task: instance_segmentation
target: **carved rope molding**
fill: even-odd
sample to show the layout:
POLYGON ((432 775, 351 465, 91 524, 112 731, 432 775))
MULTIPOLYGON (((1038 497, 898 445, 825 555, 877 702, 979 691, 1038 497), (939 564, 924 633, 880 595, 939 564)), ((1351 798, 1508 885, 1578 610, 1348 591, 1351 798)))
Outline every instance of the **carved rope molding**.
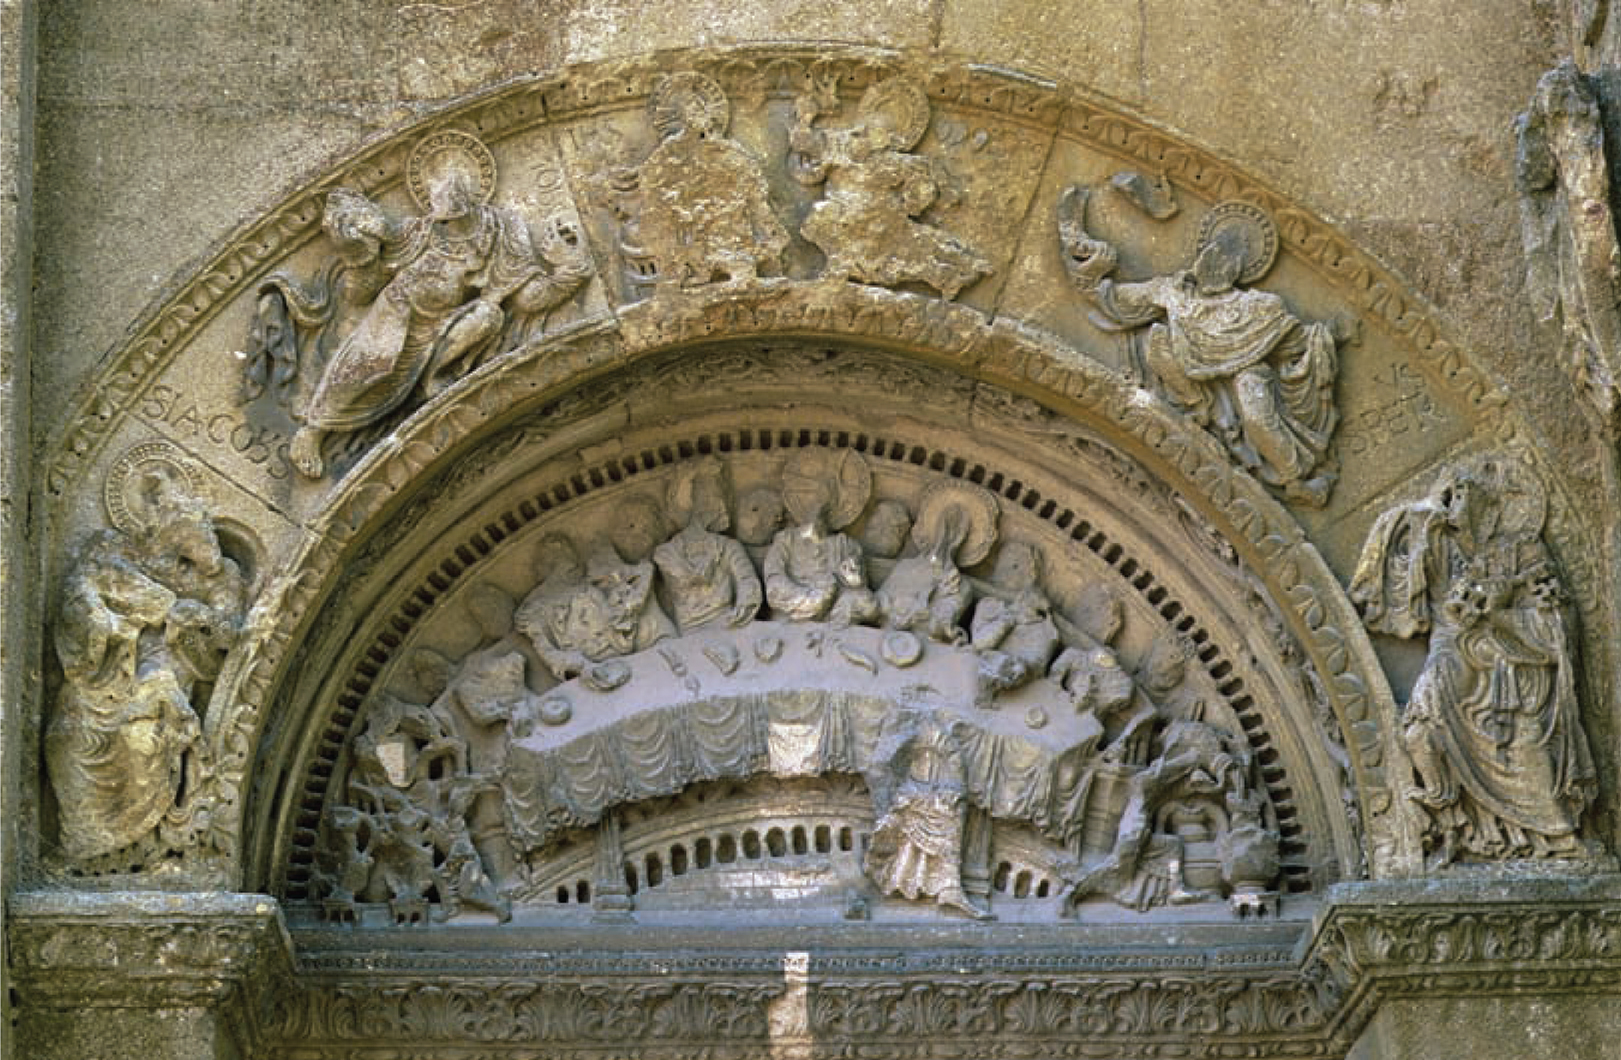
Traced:
POLYGON ((303 548, 257 608, 248 637, 220 679, 215 702, 226 704, 207 719, 221 767, 237 797, 268 709, 276 702, 304 623, 319 610, 333 573, 352 558, 349 545, 402 496, 489 424, 536 408, 565 389, 672 350, 699 346, 715 337, 815 335, 911 352, 1041 400, 1057 412, 1104 424, 1135 443, 1174 487, 1205 502, 1254 570, 1267 572, 1268 586, 1326 689, 1353 757, 1355 780, 1381 874, 1414 848, 1412 836, 1390 811, 1397 806, 1385 768, 1392 751, 1394 704, 1361 626, 1334 577, 1287 511, 1254 479, 1230 465, 1219 443, 1116 374, 1052 339, 1013 323, 988 321, 978 311, 919 296, 851 286, 846 288, 787 287, 745 294, 695 295, 636 306, 622 315, 620 328, 592 327, 485 367, 401 426, 394 444, 375 448, 336 486, 303 548))
MULTIPOLYGON (((854 335, 946 359, 1033 394, 1061 395, 1105 419, 1124 408, 1117 424, 1203 493, 1244 541, 1290 618, 1335 704, 1370 823, 1380 820, 1392 802, 1383 764, 1393 747, 1378 718, 1389 717, 1389 694, 1357 620, 1331 574, 1289 515, 1250 477, 1232 468, 1213 442, 1097 367, 1075 367, 1085 359, 1006 320, 989 325, 979 313, 921 298, 866 292, 832 298, 774 291, 707 308, 686 298, 663 298, 618 311, 619 334, 611 322, 587 325, 540 350, 506 358, 413 416, 396 449, 374 451, 333 493, 291 576, 273 584, 254 612, 256 621, 224 678, 209 725, 226 789, 239 793, 284 653, 348 542, 412 477, 517 401, 578 384, 658 347, 689 343, 720 333, 854 335), (881 324, 885 304, 907 307, 897 320, 881 324)), ((673 69, 705 68, 738 100, 790 91, 812 75, 835 74, 855 88, 903 69, 924 82, 931 97, 1066 134, 1123 159, 1148 164, 1208 197, 1240 197, 1265 205, 1278 218, 1284 243, 1347 299, 1407 343, 1435 381, 1476 412, 1501 411, 1506 400, 1391 276, 1327 226, 1210 155, 1083 97, 1079 90, 997 71, 873 50, 785 48, 687 52, 594 64, 503 86, 395 134, 297 192, 268 216, 235 237, 183 290, 152 312, 94 382, 54 450, 46 477, 48 490, 65 504, 133 403, 220 308, 249 288, 274 263, 318 235, 322 196, 340 183, 373 193, 399 183, 411 145, 427 131, 462 126, 494 141, 547 121, 632 105, 645 97, 654 78, 673 69)), ((1593 584, 1574 557, 1600 553, 1583 547, 1589 529, 1571 521, 1569 503, 1556 505, 1550 537, 1576 585, 1593 584)), ((1393 825, 1384 849, 1371 852, 1376 865, 1412 847, 1393 825)), ((1513 416, 1493 416, 1504 441, 1524 433, 1513 416)))

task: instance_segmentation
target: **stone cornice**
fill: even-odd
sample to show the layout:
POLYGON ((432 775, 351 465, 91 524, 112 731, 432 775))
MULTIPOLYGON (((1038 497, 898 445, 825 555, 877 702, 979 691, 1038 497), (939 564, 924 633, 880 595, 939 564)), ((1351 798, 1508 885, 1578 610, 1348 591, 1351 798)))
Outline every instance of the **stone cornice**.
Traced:
POLYGON ((196 1007, 217 1011, 243 1042, 254 1048, 266 1014, 259 1010, 287 988, 291 945, 276 901, 261 895, 134 892, 98 893, 42 892, 13 895, 9 903, 7 973, 20 1007, 39 1009, 147 1009, 196 1007))
POLYGON ((1530 992, 1615 992, 1621 988, 1621 876, 1518 878, 1458 875, 1421 882, 1364 882, 1337 885, 1317 918, 1300 967, 1341 998, 1331 1023, 1335 1038, 1349 1043, 1387 997, 1406 995, 1500 995, 1530 992))
POLYGON ((374 1057, 751 1056, 788 1049, 803 1057, 845 1055, 854 1041, 872 1059, 952 1055, 971 1039, 976 1056, 1152 1057, 1163 1056, 1341 1057, 1385 999, 1400 995, 1499 996, 1529 992, 1612 993, 1621 988, 1621 876, 1589 876, 1338 885, 1309 927, 1187 926, 1177 946, 1127 930, 1069 925, 1035 940, 1018 928, 905 929, 839 928, 786 940, 765 929, 705 933, 705 946, 680 929, 529 931, 516 947, 499 933, 472 929, 369 932, 322 929, 287 933, 274 900, 252 894, 18 894, 9 921, 13 981, 23 1007, 212 1008, 249 1043, 249 1056, 307 1060, 374 1057))

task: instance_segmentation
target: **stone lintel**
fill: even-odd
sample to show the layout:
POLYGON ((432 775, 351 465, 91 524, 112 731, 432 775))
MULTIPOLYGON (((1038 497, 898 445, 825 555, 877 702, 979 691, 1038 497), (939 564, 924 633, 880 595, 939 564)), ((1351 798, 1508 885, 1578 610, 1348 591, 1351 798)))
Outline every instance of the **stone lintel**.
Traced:
MULTIPOLYGON (((792 1036, 822 1047, 849 1041, 859 1028, 872 1056, 914 1057, 961 1033, 960 1020, 1005 1039, 1009 1055, 1050 1051, 1087 1029, 1093 1055, 1126 1055, 1165 1034, 1194 1029, 1161 1025, 1149 998, 1185 993, 1194 1018, 1222 1018, 1209 1028, 1225 1045, 1269 1055, 1424 1058, 1426 1019, 1479 1036, 1469 1055, 1492 1057, 1502 1006, 1532 1007, 1520 1022, 1546 1019, 1551 1040, 1570 1038, 1558 1029, 1603 1021, 1621 983, 1621 875, 1514 878, 1468 877, 1336 885, 1289 958, 1285 924, 1267 932, 1271 946, 1230 948, 1219 942, 1184 969, 1166 952, 1049 953, 1032 964, 1004 951, 875 960, 872 942, 830 934, 826 946, 793 956, 749 939, 712 938, 708 951, 686 933, 639 926, 640 945, 628 950, 574 936, 555 949, 527 929, 477 929, 302 930, 289 936, 276 901, 260 895, 54 892, 17 895, 8 927, 27 1055, 192 1058, 325 1057, 413 1046, 426 1056, 455 1055, 460 1033, 481 1027, 495 1056, 543 1046, 557 1055, 586 1055, 614 1038, 627 1055, 663 1055, 686 1044, 742 1054, 771 1041, 787 997, 804 995, 804 1015, 792 1036)), ((914 941, 926 950, 943 941, 922 930, 914 941)))

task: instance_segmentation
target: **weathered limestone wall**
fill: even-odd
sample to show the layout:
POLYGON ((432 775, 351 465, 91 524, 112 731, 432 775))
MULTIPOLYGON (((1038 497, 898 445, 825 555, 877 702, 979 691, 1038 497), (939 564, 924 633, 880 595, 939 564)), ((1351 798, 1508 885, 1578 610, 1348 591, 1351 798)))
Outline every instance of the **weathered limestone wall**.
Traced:
MULTIPOLYGON (((34 5, 26 0, 0 1, 0 917, 4 916, 17 869, 27 815, 19 810, 20 795, 33 787, 22 782, 37 711, 39 622, 33 611, 36 559, 30 513, 30 341, 31 337, 32 181, 34 130, 34 5)), ((9 991, 0 991, 0 1058, 12 1057, 10 1035, 12 1016, 9 991)), ((0 938, 0 970, 9 959, 6 941, 0 938)))
MULTIPOLYGON (((269 210, 294 186, 409 118, 477 88, 571 64, 662 49, 787 39, 862 43, 967 59, 1086 86, 1211 149, 1338 225, 1435 305, 1454 339, 1504 382, 1551 450, 1560 452, 1578 510, 1604 510, 1603 449, 1577 408, 1573 383, 1552 350, 1556 337, 1526 309, 1514 168, 1514 119, 1563 48, 1559 17, 1549 4, 1465 7, 1434 0, 1098 4, 918 2, 883 5, 549 3, 538 7, 509 0, 461 5, 288 2, 271 5, 90 2, 41 4, 36 228, 32 431, 37 452, 72 411, 76 389, 133 325, 234 230, 269 210)), ((1614 729, 1600 721, 1594 739, 1613 740, 1614 729)))
POLYGON ((1606 1060, 1613 1057, 1617 1035, 1621 1033, 1621 1011, 1601 998, 1573 997, 1568 998, 1452 999, 1437 1001, 1392 1001, 1383 1006, 1346 1060, 1448 1060, 1461 1054, 1460 1041, 1473 1043, 1496 1052, 1469 1051, 1478 1056, 1527 1057, 1560 1057, 1569 1060, 1606 1060))

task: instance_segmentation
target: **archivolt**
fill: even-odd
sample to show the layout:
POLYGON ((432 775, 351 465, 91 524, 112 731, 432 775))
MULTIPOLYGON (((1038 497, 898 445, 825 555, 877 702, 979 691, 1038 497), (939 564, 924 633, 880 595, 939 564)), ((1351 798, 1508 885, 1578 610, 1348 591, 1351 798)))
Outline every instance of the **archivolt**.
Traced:
MULTIPOLYGON (((602 484, 660 462, 635 448, 593 462, 578 460, 579 447, 598 444, 603 435, 570 429, 579 422, 617 423, 629 380, 652 370, 671 401, 720 380, 739 346, 796 345, 873 353, 899 364, 933 365, 929 374, 1016 397, 1112 448, 1142 470, 1144 485, 1177 497, 1244 570, 1284 624, 1331 710, 1337 731, 1324 731, 1298 688, 1292 702, 1235 703, 1273 727, 1286 718, 1297 755, 1290 783, 1313 818, 1326 859, 1346 870, 1404 847, 1383 767, 1394 712, 1390 693, 1363 631, 1336 580, 1288 513, 1253 479, 1233 467, 1213 439, 1113 372, 1048 338, 927 298, 848 286, 797 285, 749 295, 694 297, 624 311, 619 326, 583 330, 491 364, 401 426, 391 444, 375 448, 334 489, 296 563, 269 590, 250 644, 236 654, 209 724, 235 775, 256 777, 243 824, 249 840, 245 884, 268 886, 319 812, 319 761, 342 745, 364 689, 330 681, 337 656, 316 646, 350 645, 346 675, 377 675, 409 626, 409 614, 373 612, 381 584, 361 591, 344 574, 367 569, 432 508, 444 535, 416 561, 419 578, 436 564, 446 585, 521 528, 524 511, 487 509, 479 482, 509 482, 520 472, 553 466, 551 493, 536 493, 530 518, 549 502, 563 507, 602 484), (1332 777, 1329 743, 1347 748, 1368 849, 1359 852, 1332 777)), ((1026 509, 1119 564, 1130 558, 1130 541, 1112 550, 1073 508, 1003 477, 1002 496, 1012 510, 1026 509)), ((737 445, 676 422, 668 424, 669 453, 710 445, 737 445)), ((806 434, 809 444, 881 445, 884 431, 840 436, 836 427, 806 434)), ((1206 587, 1235 616, 1247 608, 1245 587, 1236 582, 1206 587)), ((971 463, 942 452, 921 458, 971 478, 971 463)), ((800 382, 811 393, 837 393, 838 387, 807 372, 800 382)), ((403 568, 376 567, 385 585, 403 568)), ((873 400, 870 388, 852 388, 852 400, 873 400)), ((1232 669, 1214 656, 1204 661, 1217 673, 1232 669)), ((1151 601, 1154 580, 1140 580, 1151 601)))
MULTIPOLYGON (((377 447, 327 495, 294 562, 267 588, 219 686, 206 725, 228 788, 239 793, 231 812, 260 821, 288 796, 275 793, 291 763, 259 757, 282 736, 267 723, 285 708, 298 644, 317 630, 344 629, 343 601, 331 599, 336 577, 385 522, 466 457, 524 417, 544 416, 641 362, 731 339, 803 339, 891 352, 1032 398, 1055 416, 1091 426, 1183 498, 1232 547, 1286 623, 1329 702, 1350 757, 1373 871, 1411 847, 1394 816, 1384 763, 1393 709, 1387 684, 1340 586, 1298 525, 1261 485, 1234 467, 1211 438, 1082 353, 1004 316, 876 289, 785 282, 748 293, 655 297, 503 358, 415 413, 388 445, 377 447), (252 808, 239 795, 251 776, 260 787, 252 808)), ((595 64, 499 86, 391 135, 306 185, 226 244, 176 295, 154 310, 84 389, 80 406, 49 453, 44 482, 65 511, 85 500, 89 478, 141 399, 223 308, 248 295, 266 272, 318 236, 325 195, 343 185, 375 195, 399 184, 411 147, 425 134, 446 127, 471 129, 492 144, 543 124, 578 119, 644 99, 656 77, 676 69, 704 68, 735 92, 787 91, 813 73, 840 75, 853 84, 905 69, 936 101, 1063 135, 1130 164, 1147 167, 1206 199, 1244 198, 1276 217, 1285 250, 1316 272, 1344 303, 1396 338, 1433 380, 1481 421, 1513 434, 1502 396, 1387 273, 1326 225, 1223 162, 1087 96, 1083 91, 929 58, 869 50, 777 45, 761 48, 664 54, 595 64)), ((1564 505, 1557 505, 1552 537, 1574 586, 1593 582, 1573 562, 1585 553, 1564 505)), ((232 856, 225 870, 243 881, 244 859, 232 856)), ((247 876, 263 880, 265 863, 257 852, 247 876)), ((256 831, 254 850, 270 841, 256 831)))

